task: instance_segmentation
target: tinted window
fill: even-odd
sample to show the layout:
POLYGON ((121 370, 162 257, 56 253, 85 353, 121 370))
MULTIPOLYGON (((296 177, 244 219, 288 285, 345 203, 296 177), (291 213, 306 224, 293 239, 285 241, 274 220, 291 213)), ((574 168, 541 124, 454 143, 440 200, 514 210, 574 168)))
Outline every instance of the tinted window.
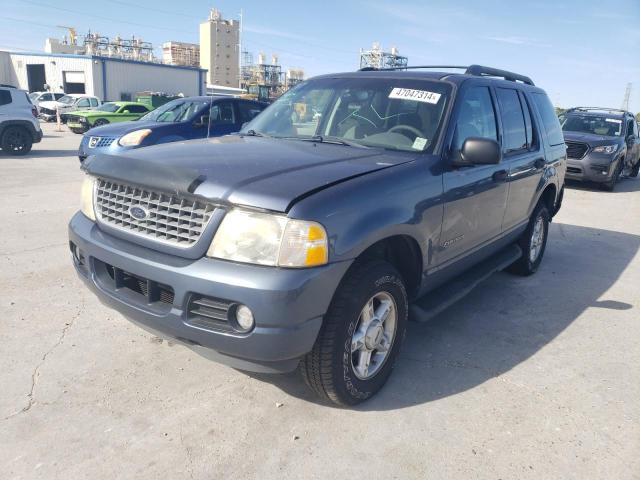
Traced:
POLYGON ((512 89, 497 88, 496 93, 500 107, 503 130, 503 152, 506 153, 526 148, 527 142, 524 117, 517 91, 512 89))
POLYGON ((0 105, 4 105, 9 104, 12 102, 11 93, 7 90, 0 90, 0 105))
POLYGON ((453 146, 454 150, 460 150, 467 137, 482 137, 497 140, 497 134, 495 112, 489 91, 487 87, 473 87, 465 92, 460 108, 456 122, 454 141, 453 146))
POLYGON ((50 93, 45 93, 40 97, 40 101, 49 101, 53 100, 53 95, 50 93))
POLYGON ((63 97, 65 95, 62 93, 54 93, 54 98, 57 100, 63 97))
POLYGON ((558 118, 556 115, 554 108, 546 94, 538 93, 533 93, 532 96, 534 102, 542 119, 543 125, 550 145, 560 145, 564 143, 564 139, 558 118))
POLYGON ((521 104, 523 109, 525 121, 526 131, 527 146, 532 147, 536 143, 533 137, 533 122, 530 109, 527 100, 521 91, 519 95, 521 104))
POLYGON ((626 136, 634 135, 634 126, 635 122, 634 120, 630 120, 628 123, 627 132, 626 136))
POLYGON ((260 113, 264 109, 263 105, 246 102, 239 102, 238 105, 240 118, 242 123, 250 121, 260 113))
POLYGON ((226 125, 235 124, 235 116, 233 106, 231 102, 221 102, 212 106, 211 111, 211 120, 212 124, 217 125, 226 125))
POLYGON ((148 110, 145 106, 141 105, 129 105, 124 108, 130 111, 128 112, 135 113, 146 113, 148 110))

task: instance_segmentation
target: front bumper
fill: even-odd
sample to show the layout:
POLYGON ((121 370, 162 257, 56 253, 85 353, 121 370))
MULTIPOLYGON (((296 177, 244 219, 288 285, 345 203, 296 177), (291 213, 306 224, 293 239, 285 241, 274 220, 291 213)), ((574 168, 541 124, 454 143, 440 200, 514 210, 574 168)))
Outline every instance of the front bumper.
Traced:
POLYGON ((617 161, 609 156, 590 153, 580 160, 568 158, 567 164, 566 178, 570 180, 593 182, 602 183, 611 181, 614 174, 617 161))
POLYGON ((80 277, 104 304, 118 311, 138 325, 161 336, 181 343, 207 357, 243 370, 274 373, 288 372, 296 368, 300 358, 311 350, 334 292, 351 262, 342 262, 311 269, 286 269, 246 265, 206 258, 191 260, 164 254, 111 236, 103 232, 81 213, 77 213, 68 225, 71 247, 82 253, 83 261, 79 263, 77 254, 73 256, 75 268, 80 277), (256 327, 247 334, 214 331, 188 324, 188 300, 194 293, 228 300, 246 305, 254 312, 256 327), (171 287, 174 292, 173 301, 161 312, 151 304, 136 300, 123 289, 112 288, 102 281, 98 269, 104 262, 133 274, 171 287))

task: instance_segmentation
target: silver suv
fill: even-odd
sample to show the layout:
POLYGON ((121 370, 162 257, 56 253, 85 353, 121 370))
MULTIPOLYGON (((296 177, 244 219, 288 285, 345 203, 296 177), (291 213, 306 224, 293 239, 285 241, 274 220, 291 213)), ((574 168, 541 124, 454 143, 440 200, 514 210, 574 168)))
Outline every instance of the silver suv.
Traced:
POLYGON ((31 150, 32 144, 40 142, 43 135, 37 117, 37 109, 31 102, 26 92, 9 85, 0 85, 0 147, 3 152, 12 155, 25 155, 31 150))

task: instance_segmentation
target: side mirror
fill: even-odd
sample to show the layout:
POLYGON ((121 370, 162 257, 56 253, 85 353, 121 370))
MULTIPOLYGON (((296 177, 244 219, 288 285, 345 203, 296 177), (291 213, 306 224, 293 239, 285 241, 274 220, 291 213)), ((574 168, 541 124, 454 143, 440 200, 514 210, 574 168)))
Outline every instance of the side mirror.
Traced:
POLYGON ((456 166, 461 166, 491 164, 499 164, 502 159, 502 153, 500 145, 495 140, 479 137, 469 137, 463 143, 459 159, 454 160, 453 164, 456 166))
POLYGON ((202 115, 194 122, 194 126, 197 127, 203 127, 209 124, 209 116, 207 115, 202 115))

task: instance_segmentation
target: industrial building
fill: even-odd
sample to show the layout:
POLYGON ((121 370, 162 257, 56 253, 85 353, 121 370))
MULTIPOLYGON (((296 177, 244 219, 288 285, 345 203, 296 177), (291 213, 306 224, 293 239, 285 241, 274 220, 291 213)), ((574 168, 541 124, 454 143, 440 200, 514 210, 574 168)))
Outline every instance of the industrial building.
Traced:
POLYGON ((162 43, 163 56, 162 60, 164 64, 173 65, 189 66, 200 67, 200 47, 196 44, 173 41, 162 43))
POLYGON ((371 49, 366 50, 360 49, 360 68, 373 68, 377 69, 390 68, 405 68, 408 64, 408 57, 400 55, 396 47, 392 47, 390 52, 385 52, 378 42, 373 44, 371 49))
POLYGON ((200 24, 200 66, 207 71, 207 84, 229 87, 239 87, 240 83, 239 57, 240 29, 240 22, 233 20, 225 20, 217 9, 211 9, 208 20, 200 24))
POLYGON ((206 71, 198 67, 165 65, 164 64, 114 57, 109 57, 87 54, 22 53, 0 51, 0 84, 10 84, 29 91, 42 91, 47 84, 53 92, 76 93, 85 93, 96 96, 105 101, 131 100, 136 92, 145 91, 164 92, 170 94, 182 94, 186 96, 203 95, 206 91, 205 81, 206 71))

